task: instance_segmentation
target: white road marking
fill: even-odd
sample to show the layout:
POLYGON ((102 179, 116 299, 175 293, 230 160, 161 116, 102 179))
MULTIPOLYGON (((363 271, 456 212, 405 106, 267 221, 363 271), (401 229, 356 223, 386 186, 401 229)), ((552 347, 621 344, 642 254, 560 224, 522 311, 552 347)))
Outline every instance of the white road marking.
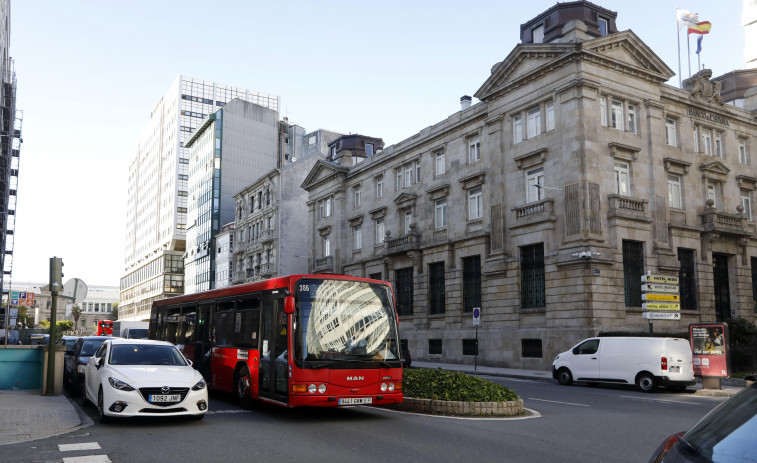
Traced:
POLYGON ((590 407, 590 405, 585 404, 581 404, 565 402, 548 400, 544 399, 532 398, 528 398, 528 400, 533 400, 537 401, 553 403, 569 405, 575 406, 590 407))
POLYGON ((638 400, 656 402, 677 403, 695 405, 701 405, 700 403, 674 400, 655 399, 642 397, 630 396, 621 395, 620 397, 638 400))
POLYGON ((89 450, 97 450, 102 449, 97 442, 90 442, 88 443, 66 444, 59 444, 59 451, 68 451, 89 450))
POLYGON ((67 458, 63 458, 63 463, 112 463, 112 462, 107 455, 92 455, 94 456, 71 457, 67 458))
POLYGON ((237 414, 248 413, 252 413, 252 411, 248 410, 236 410, 231 409, 227 410, 219 410, 209 411, 205 413, 209 415, 214 414, 237 414))

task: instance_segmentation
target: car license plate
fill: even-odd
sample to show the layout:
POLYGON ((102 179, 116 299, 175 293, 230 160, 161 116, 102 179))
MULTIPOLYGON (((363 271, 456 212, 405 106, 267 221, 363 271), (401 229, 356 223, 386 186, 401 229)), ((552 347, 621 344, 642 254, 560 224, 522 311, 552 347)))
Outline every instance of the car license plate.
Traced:
POLYGON ((173 395, 148 395, 148 401, 152 403, 175 402, 180 401, 180 395, 177 394, 173 395))
POLYGON ((338 404, 341 405, 350 405, 371 404, 372 402, 372 398, 368 397, 366 398, 342 398, 338 399, 338 404))

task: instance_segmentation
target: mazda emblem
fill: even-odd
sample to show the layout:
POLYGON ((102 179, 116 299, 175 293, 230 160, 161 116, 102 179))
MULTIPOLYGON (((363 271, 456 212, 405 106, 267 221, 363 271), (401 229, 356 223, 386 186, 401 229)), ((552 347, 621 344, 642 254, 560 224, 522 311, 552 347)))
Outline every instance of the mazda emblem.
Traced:
POLYGON ((161 393, 165 394, 169 394, 170 392, 170 387, 166 386, 163 386, 161 389, 161 393))

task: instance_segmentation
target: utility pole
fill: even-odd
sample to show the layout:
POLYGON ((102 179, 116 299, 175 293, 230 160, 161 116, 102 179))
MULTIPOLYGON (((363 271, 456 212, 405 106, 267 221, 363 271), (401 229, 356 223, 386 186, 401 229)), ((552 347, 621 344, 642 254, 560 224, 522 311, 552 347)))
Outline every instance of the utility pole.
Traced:
POLYGON ((53 257, 50 260, 49 286, 51 293, 51 309, 49 342, 48 343, 48 363, 45 395, 54 395, 55 391, 54 385, 55 373, 56 327, 57 307, 57 296, 59 291, 62 287, 62 281, 63 275, 62 271, 63 263, 61 258, 53 257))

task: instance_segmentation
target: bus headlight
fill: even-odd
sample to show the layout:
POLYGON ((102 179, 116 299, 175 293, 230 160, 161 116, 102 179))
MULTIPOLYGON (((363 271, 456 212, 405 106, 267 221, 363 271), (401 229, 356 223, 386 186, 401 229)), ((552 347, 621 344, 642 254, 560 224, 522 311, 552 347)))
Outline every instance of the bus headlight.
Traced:
POLYGON ((326 385, 324 384, 320 384, 318 387, 318 392, 322 394, 326 392, 326 385))
POLYGON ((386 392, 388 388, 387 384, 386 383, 382 383, 381 382, 380 389, 382 392, 386 392))
POLYGON ((308 387, 308 392, 311 393, 315 393, 317 389, 317 386, 314 384, 310 384, 308 387))
POLYGON ((388 387, 389 392, 393 392, 395 388, 395 384, 394 383, 390 383, 389 382, 388 387))

